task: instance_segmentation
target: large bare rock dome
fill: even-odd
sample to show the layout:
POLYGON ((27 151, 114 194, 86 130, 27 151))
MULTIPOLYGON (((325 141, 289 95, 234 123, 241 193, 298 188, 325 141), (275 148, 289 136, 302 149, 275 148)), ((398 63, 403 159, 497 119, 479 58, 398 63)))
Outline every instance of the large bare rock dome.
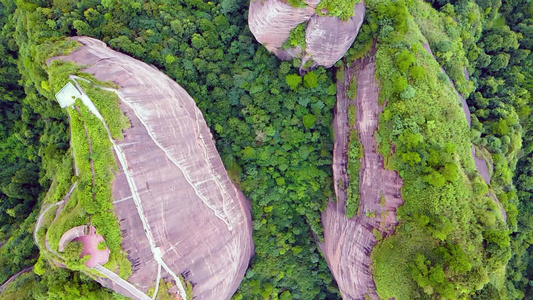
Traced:
MULTIPOLYGON (((253 252, 253 247, 250 206, 241 192, 230 180, 216 149, 212 136, 201 112, 187 92, 174 81, 156 68, 107 47, 105 43, 89 37, 75 37, 74 40, 83 45, 70 55, 53 58, 57 60, 71 61, 85 67, 83 71, 102 81, 111 81, 120 87, 115 90, 120 100, 120 108, 131 121, 131 128, 124 131, 124 139, 114 141, 114 149, 119 168, 112 186, 115 212, 119 221, 123 239, 122 246, 133 266, 133 274, 126 280, 145 293, 158 280, 160 271, 162 277, 174 281, 180 274, 193 285, 194 299, 230 299, 242 280, 253 252)), ((99 280, 119 292, 124 292, 120 287, 107 280, 99 280)))
POLYGON ((297 57, 302 59, 302 66, 311 60, 310 67, 318 66, 330 67, 336 62, 343 57, 354 41, 362 24, 365 13, 364 0, 355 5, 353 16, 344 21, 335 16, 322 16, 316 13, 316 8, 320 1, 316 0, 309 0, 301 7, 294 7, 284 0, 251 0, 248 19, 250 29, 256 39, 279 58, 285 60, 297 57), (306 48, 296 47, 287 49, 282 47, 289 37, 291 30, 304 22, 306 23, 305 40, 306 48))

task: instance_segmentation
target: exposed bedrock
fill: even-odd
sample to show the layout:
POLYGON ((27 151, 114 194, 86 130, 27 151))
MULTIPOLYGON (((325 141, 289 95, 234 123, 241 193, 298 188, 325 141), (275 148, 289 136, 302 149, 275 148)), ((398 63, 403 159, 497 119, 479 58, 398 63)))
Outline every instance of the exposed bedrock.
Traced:
POLYGON ((289 38, 290 31, 300 23, 308 21, 315 12, 314 7, 308 5, 302 8, 297 8, 290 6, 285 0, 252 0, 250 3, 248 21, 250 30, 258 41, 266 47, 269 51, 273 52, 277 55, 285 41, 289 38))
POLYGON ((365 299, 365 295, 378 299, 372 274, 370 254, 377 241, 373 233, 374 228, 385 235, 393 234, 396 223, 396 210, 403 202, 401 198, 401 189, 403 182, 396 172, 384 168, 383 158, 376 150, 376 142, 374 134, 378 125, 378 116, 382 109, 378 104, 379 85, 375 78, 374 50, 369 57, 357 60, 354 67, 345 68, 345 80, 337 82, 337 103, 334 121, 335 139, 334 144, 333 167, 334 182, 343 181, 343 187, 348 179, 346 167, 349 131, 348 116, 347 111, 350 104, 357 106, 356 124, 359 140, 364 149, 359 176, 360 201, 358 214, 350 219, 346 218, 346 192, 335 183, 336 201, 330 201, 327 208, 322 217, 325 242, 321 247, 331 271, 335 278, 344 299, 365 299), (354 75, 357 79, 357 95, 355 100, 350 100, 345 93, 354 75), (376 217, 367 216, 373 212, 376 217), (381 202, 383 196, 385 201, 383 206, 381 202))
POLYGON ((346 21, 342 21, 338 17, 326 16, 320 16, 314 11, 320 1, 314 0, 306 1, 306 6, 298 8, 290 6, 285 0, 251 0, 248 19, 250 29, 256 39, 283 61, 296 57, 302 58, 302 67, 307 61, 312 60, 310 67, 319 66, 330 67, 341 58, 351 46, 362 24, 365 13, 365 5, 363 0, 354 7, 354 15, 346 21), (306 46, 303 50, 298 47, 287 49, 282 49, 283 45, 288 38, 291 30, 302 22, 307 22, 306 34, 305 36, 306 46))
MULTIPOLYGON (((127 252, 134 269, 128 281, 144 291, 155 284, 159 265, 165 264, 173 274, 181 274, 194 285, 193 292, 195 299, 229 299, 239 286, 253 252, 253 247, 250 206, 242 193, 231 182, 215 147, 211 132, 195 102, 177 83, 154 67, 110 49, 101 41, 86 37, 74 37, 82 46, 70 55, 54 58, 75 62, 86 67, 83 71, 94 75, 100 81, 112 81, 120 87, 117 91, 120 99, 120 107, 131 121, 131 128, 125 131, 123 140, 115 142, 115 156, 123 158, 119 165, 119 171, 113 183, 114 208, 123 234, 123 249, 127 252), (163 263, 157 262, 154 256, 160 250, 163 263), (160 248, 154 252, 154 247, 160 248)), ((162 270, 162 276, 172 280, 168 272, 162 270)))
POLYGON ((306 50, 301 63, 305 64, 308 60, 312 60, 314 65, 324 66, 328 68, 343 57, 346 52, 351 46, 355 39, 364 19, 365 11, 365 5, 363 1, 355 6, 353 17, 346 21, 342 21, 336 17, 314 15, 309 21, 307 25, 306 36, 306 50))

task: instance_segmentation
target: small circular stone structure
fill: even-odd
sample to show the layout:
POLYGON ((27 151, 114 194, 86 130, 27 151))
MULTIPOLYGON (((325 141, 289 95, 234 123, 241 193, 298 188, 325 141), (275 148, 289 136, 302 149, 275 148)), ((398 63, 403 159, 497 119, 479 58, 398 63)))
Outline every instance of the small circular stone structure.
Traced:
POLYGON ((96 234, 96 230, 94 226, 82 225, 70 229, 63 234, 59 242, 59 246, 58 248, 59 252, 63 252, 67 244, 73 241, 79 242, 83 244, 83 248, 79 258, 90 255, 90 259, 85 263, 86 267, 91 268, 107 263, 109 259, 109 254, 110 252, 108 248, 104 250, 98 250, 97 245, 105 239, 100 235, 96 234))

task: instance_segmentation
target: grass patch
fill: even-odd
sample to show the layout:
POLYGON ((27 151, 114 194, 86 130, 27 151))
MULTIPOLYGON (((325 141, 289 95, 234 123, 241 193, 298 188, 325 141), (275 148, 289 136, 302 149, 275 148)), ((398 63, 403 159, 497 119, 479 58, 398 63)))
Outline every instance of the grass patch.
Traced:
POLYGON ((356 121, 357 107, 354 105, 350 105, 348 108, 348 116, 349 126, 352 127, 356 126, 356 121))
POLYGON ((106 245, 105 241, 102 241, 98 243, 97 248, 97 249, 102 251, 107 249, 107 245, 106 245))
POLYGON ((52 204, 61 200, 67 193, 69 189, 72 184, 72 180, 74 176, 73 161, 72 155, 69 150, 62 158, 60 162, 60 165, 56 167, 56 174, 44 199, 43 202, 46 205, 52 204))
POLYGON ((182 284, 185 289, 186 295, 186 299, 184 300, 192 300, 193 298, 193 286, 191 282, 185 281, 185 280, 182 275, 179 275, 179 278, 182 284))
MULTIPOLYGON (((172 282, 162 279, 159 284, 158 292, 155 299, 158 300, 173 300, 177 298, 174 295, 169 293, 169 289, 170 289, 174 286, 172 282)), ((180 274, 179 278, 185 288, 186 292, 186 300, 193 300, 192 288, 192 284, 190 282, 186 282, 180 274)), ((149 296, 153 295, 155 291, 155 286, 150 288, 149 288, 146 294, 149 296)))
POLYGON ((420 32, 404 1, 384 2, 380 0, 367 1, 370 17, 370 26, 376 25, 375 36, 378 40, 376 58, 376 74, 381 83, 380 100, 388 102, 380 118, 378 132, 379 151, 384 157, 386 167, 396 170, 403 180, 402 196, 405 202, 397 211, 400 222, 395 235, 387 237, 372 252, 375 280, 378 294, 382 298, 408 299, 427 298, 466 298, 491 280, 491 276, 506 264, 509 252, 507 231, 503 222, 487 223, 490 218, 480 218, 486 212, 492 215, 496 213, 475 186, 483 183, 476 182, 476 169, 470 152, 471 146, 470 133, 455 90, 437 63, 422 46, 426 41, 420 32), (387 23, 393 26, 378 26, 387 23))
POLYGON ((355 5, 361 1, 359 0, 322 0, 317 6, 315 10, 318 15, 323 16, 337 16, 340 20, 345 21, 349 20, 354 14, 355 5))
POLYGON ((130 128, 130 121, 125 115, 119 107, 119 98, 114 92, 108 91, 98 88, 87 82, 80 80, 79 83, 85 92, 93 102, 103 117, 110 131, 112 137, 116 140, 122 140, 124 136, 122 131, 130 128))
MULTIPOLYGON (((293 7, 299 8, 304 7, 308 6, 307 5, 304 0, 287 0, 288 4, 293 7)), ((262 1, 264 0, 260 0, 262 1)))
POLYGON ((348 90, 346 92, 349 99, 354 100, 356 99, 357 93, 357 79, 355 76, 351 79, 353 80, 350 82, 348 90))

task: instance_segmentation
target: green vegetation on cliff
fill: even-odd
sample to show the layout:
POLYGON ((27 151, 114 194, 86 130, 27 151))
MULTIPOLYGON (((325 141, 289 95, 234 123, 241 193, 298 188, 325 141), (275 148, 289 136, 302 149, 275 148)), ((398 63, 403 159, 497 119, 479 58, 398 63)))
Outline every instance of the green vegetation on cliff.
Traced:
POLYGON ((387 167, 397 171, 403 180, 402 197, 405 202, 398 210, 399 224, 394 235, 387 237, 375 247, 372 254, 375 278, 378 294, 384 298, 409 299, 429 297, 452 299, 472 296, 485 286, 491 285, 502 289, 505 278, 504 268, 510 256, 508 229, 499 208, 487 194, 488 188, 476 171, 470 151, 471 145, 469 129, 456 91, 438 64, 423 46, 426 42, 408 8, 410 4, 401 1, 368 1, 370 34, 366 38, 377 38, 376 71, 381 84, 380 103, 388 102, 380 117, 379 134, 379 150, 385 159, 387 167))
MULTIPOLYGON (((351 129, 350 131, 348 144, 347 171, 349 178, 349 182, 347 188, 346 210, 346 214, 348 218, 353 217, 357 212, 359 207, 360 197, 359 189, 360 177, 359 173, 361 165, 361 159, 363 155, 363 151, 362 146, 359 142, 358 137, 358 131, 355 129, 351 129)), ((349 107, 355 107, 354 105, 349 107)))
POLYGON ((282 46, 282 49, 289 49, 293 47, 300 47, 300 49, 305 50, 306 43, 305 38, 305 32, 307 25, 306 21, 302 23, 298 24, 295 28, 291 29, 289 36, 289 37, 286 41, 282 46))
POLYGON ((119 98, 114 92, 102 89, 97 87, 91 83, 82 80, 78 80, 79 83, 85 93, 86 93, 102 115, 110 131, 112 138, 116 140, 120 140, 124 138, 123 131, 130 127, 130 123, 128 119, 119 107, 119 98))
POLYGON ((350 17, 354 16, 355 9, 355 5, 362 0, 321 0, 316 8, 316 14, 323 16, 334 16, 338 17, 341 21, 346 21, 350 19, 350 17))
MULTIPOLYGON (((38 4, 23 0, 9 4, 13 43, 19 47, 18 54, 19 71, 24 81, 27 94, 32 94, 30 104, 39 109, 38 113, 46 119, 52 114, 62 119, 58 122, 64 129, 68 128, 66 117, 54 100, 44 61, 53 42, 71 35, 88 35, 100 39, 114 48, 158 67, 184 87, 197 102, 214 134, 219 152, 233 179, 239 183, 246 196, 251 199, 256 253, 236 298, 255 299, 267 297, 311 299, 338 299, 337 289, 325 262, 315 242, 322 234, 320 215, 332 193, 330 128, 335 91, 331 70, 318 69, 309 73, 291 90, 285 79, 290 73, 298 78, 297 69, 287 62, 280 62, 255 42, 245 24, 247 2, 243 1, 206 2, 202 1, 154 1, 141 4, 134 1, 106 1, 101 4, 86 0, 77 2, 57 1, 38 4)), ((64 131, 60 137, 69 141, 64 131)), ((64 157, 64 151, 57 156, 64 157)))
MULTIPOLYGON (((235 299, 339 299, 338 292, 315 241, 321 239, 320 213, 332 195, 331 164, 331 112, 336 94, 332 71, 317 69, 300 78, 294 65, 279 61, 256 43, 246 26, 246 0, 201 1, 197 0, 113 1, 0 1, 0 67, 3 75, 0 79, 0 242, 0 282, 37 260, 37 251, 31 236, 39 204, 59 202, 72 183, 67 114, 56 104, 53 94, 64 82, 60 74, 77 73, 65 64, 54 73, 45 67, 48 56, 72 49, 73 44, 61 44, 65 36, 86 35, 100 39, 114 48, 158 67, 184 87, 197 102, 212 130, 226 168, 252 202, 256 254, 235 299)), ((533 157, 531 104, 532 74, 532 5, 526 1, 431 1, 432 6, 417 0, 378 1, 368 1, 367 21, 348 57, 357 57, 366 51, 374 38, 378 41, 377 68, 386 108, 380 118, 379 143, 388 167, 397 170, 404 180, 403 197, 405 204, 398 211, 400 222, 395 235, 386 237, 373 251, 376 285, 381 296, 399 299, 430 298, 519 299, 530 292, 532 227, 533 157), (489 152, 495 167, 490 187, 477 175, 470 154, 471 141, 489 152), (470 132, 448 75, 467 100, 474 115, 470 132), (505 223, 495 202, 486 196, 490 190, 504 205, 508 217, 505 223), (426 40, 436 56, 438 64, 422 48, 426 40), (464 79, 465 66, 472 80, 464 79)), ((81 294, 100 299, 116 298, 80 273, 55 268, 41 257, 35 268, 38 275, 26 274, 1 296, 5 298, 79 298, 81 294)), ((322 1, 318 6, 345 20, 351 16, 355 2, 322 1)), ((120 138, 120 129, 127 125, 119 111, 99 106, 115 138, 120 138)), ((72 211, 67 222, 83 224, 88 221, 86 212, 66 206, 72 211)), ((111 248, 119 244, 116 227, 106 229, 111 248)), ((73 200, 89 196, 86 183, 73 193, 73 200)), ((302 35, 294 31, 291 44, 301 45, 302 35)), ((107 96, 84 86, 92 97, 107 96)), ((55 209, 45 215, 45 223, 53 221, 55 209)), ((293 0, 290 5, 301 6, 305 2, 293 0)), ((44 231, 37 234, 41 242, 44 231)))
MULTIPOLYGON (((530 128, 530 87, 524 79, 531 76, 526 59, 530 52, 521 49, 520 36, 506 27, 504 18, 473 2, 452 4, 434 3, 439 12, 419 1, 369 1, 367 6, 370 16, 350 54, 354 55, 366 47, 373 38, 377 39, 376 69, 381 86, 380 101, 388 103, 380 117, 379 138, 380 150, 385 158, 387 167, 398 171, 404 182, 402 193, 405 203, 398 211, 399 224, 395 235, 387 237, 377 245, 372 254, 376 284, 381 297, 398 299, 427 298, 521 299, 526 288, 527 251, 531 240, 526 228, 531 228, 531 209, 518 202, 520 195, 528 200, 529 194, 515 190, 514 183, 520 190, 526 177, 518 173, 513 184, 513 175, 523 139, 530 128), (494 172, 489 186, 478 176, 471 157, 471 141, 490 152, 487 160, 494 163, 494 172), (439 70, 440 65, 448 72, 462 94, 467 97, 473 111, 472 132, 468 130, 459 100, 446 74, 439 70), (505 221, 499 206, 490 196, 496 195, 507 212, 505 221), (427 39, 437 59, 438 65, 424 48, 427 39), (464 68, 470 71, 472 81, 468 81, 464 68), (506 61, 505 56, 518 59, 506 61)), ((530 160, 523 160, 526 167, 530 160)))
MULTIPOLYGON (((531 131, 533 127, 532 102, 531 93, 533 86, 531 79, 533 74, 531 49, 533 45, 531 35, 533 20, 533 6, 527 1, 470 1, 462 3, 451 3, 436 1, 432 4, 449 19, 451 15, 458 20, 464 50, 468 59, 468 70, 476 89, 467 100, 472 112, 472 141, 479 147, 488 151, 492 157, 488 159, 493 165, 491 184, 492 190, 506 210, 511 242, 511 258, 505 270, 507 278, 505 285, 506 293, 502 294, 499 286, 489 286, 475 295, 480 299, 498 299, 502 298, 521 299, 532 291, 529 285, 533 271, 533 264, 530 258, 533 231, 531 199, 533 188, 530 178, 533 166, 532 155, 533 147, 531 131)), ((446 26, 447 32, 454 29, 450 26, 446 26)))

